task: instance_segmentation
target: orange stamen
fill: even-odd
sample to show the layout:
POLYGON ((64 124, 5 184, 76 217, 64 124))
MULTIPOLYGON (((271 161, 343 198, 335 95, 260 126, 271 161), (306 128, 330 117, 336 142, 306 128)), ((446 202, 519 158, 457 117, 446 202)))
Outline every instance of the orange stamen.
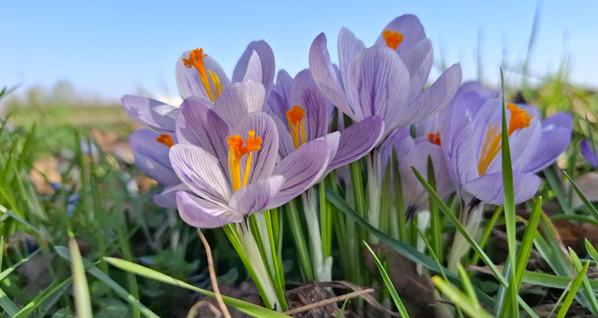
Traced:
POLYGON ((286 112, 286 116, 288 120, 289 129, 295 148, 299 148, 300 145, 306 142, 305 126, 304 122, 304 118, 307 118, 307 116, 304 109, 296 105, 292 109, 286 112))
POLYGON ((164 134, 160 134, 160 136, 156 138, 157 141, 169 147, 169 148, 173 146, 174 144, 174 142, 171 136, 169 135, 164 134))
POLYGON ((394 50, 396 50, 399 45, 403 40, 403 36, 402 34, 395 31, 394 31, 387 30, 383 31, 382 36, 386 43, 386 45, 394 50))
MULTIPOLYGON (((481 177, 486 174, 487 170, 494 159, 502 149, 502 133, 499 129, 499 125, 497 122, 493 127, 489 124, 486 134, 478 164, 478 173, 481 177)), ((528 115, 526 111, 517 107, 515 104, 507 104, 506 106, 509 111, 511 111, 511 116, 508 129, 508 136, 510 136, 517 130, 529 127, 532 116, 528 115)))
POLYGON ((255 131, 248 131, 249 138, 245 140, 245 146, 243 146, 244 142, 240 135, 229 136, 228 140, 229 148, 229 163, 233 188, 237 192, 241 187, 246 185, 249 177, 249 173, 251 168, 252 156, 251 152, 255 152, 261 149, 262 138, 258 137, 255 137, 255 131), (244 155, 247 155, 246 165, 243 180, 241 178, 241 161, 244 155))
POLYGON ((429 142, 433 144, 435 144, 439 146, 441 145, 440 134, 439 130, 438 129, 436 133, 430 133, 428 134, 429 142))
POLYGON ((206 71, 204 63, 203 58, 209 56, 203 52, 203 48, 196 48, 189 53, 189 58, 183 58, 183 63, 185 67, 189 68, 194 67, 198 72, 201 80, 209 99, 214 103, 221 93, 222 93, 223 89, 218 76, 213 72, 209 70, 206 71), (212 84, 209 82, 211 78, 214 88, 212 88, 212 84))

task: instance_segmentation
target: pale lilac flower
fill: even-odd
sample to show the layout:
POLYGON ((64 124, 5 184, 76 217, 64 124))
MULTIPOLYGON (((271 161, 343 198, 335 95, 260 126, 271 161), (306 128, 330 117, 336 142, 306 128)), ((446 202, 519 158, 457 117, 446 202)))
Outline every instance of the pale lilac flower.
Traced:
MULTIPOLYGON (((502 166, 501 157, 501 123, 502 101, 498 99, 485 99, 483 90, 475 91, 464 90, 459 92, 451 106, 441 111, 440 116, 443 122, 440 131, 440 136, 453 182, 457 190, 470 194, 483 202, 500 206, 503 202, 502 166)), ((523 105, 507 104, 507 116, 513 173, 515 198, 517 204, 529 199, 535 194, 542 180, 534 174, 552 163, 567 147, 571 138, 572 120, 569 114, 558 113, 542 121, 538 111, 532 107, 523 105)))
POLYGON ((275 62, 272 50, 268 44, 264 41, 254 41, 249 44, 239 60, 234 70, 231 81, 217 61, 209 55, 205 53, 203 49, 197 49, 186 52, 178 59, 176 66, 176 75, 177 85, 180 93, 183 98, 193 97, 191 96, 207 99, 213 103, 218 99, 219 95, 233 83, 251 80, 259 82, 266 88, 265 97, 267 102, 274 79, 275 71, 275 62))
POLYGON ((450 67, 427 89, 422 92, 432 67, 432 48, 430 40, 426 38, 422 25, 414 15, 405 15, 395 19, 386 26, 373 47, 368 48, 348 30, 344 28, 340 31, 338 41, 339 69, 333 67, 328 53, 326 36, 322 33, 316 37, 311 46, 309 56, 310 69, 317 85, 328 99, 355 122, 359 122, 371 116, 376 115, 382 118, 385 124, 385 137, 398 128, 411 125, 431 116, 449 103, 459 87, 461 79, 461 67, 457 64, 450 67))
POLYGON ((243 98, 226 98, 222 95, 212 109, 204 101, 192 98, 185 100, 177 117, 176 134, 179 144, 173 146, 170 152, 170 162, 181 181, 188 187, 190 191, 177 191, 177 199, 179 212, 183 220, 194 227, 205 228, 219 227, 226 224, 242 222, 248 215, 280 206, 297 196, 317 182, 326 171, 331 153, 336 152, 336 144, 321 139, 307 142, 280 161, 279 154, 279 134, 272 117, 261 111, 265 91, 262 85, 248 80, 245 85, 243 98), (219 102, 221 99, 230 103, 219 102))
MULTIPOLYGON (((398 167, 391 167, 394 169, 399 169, 403 201, 407 218, 412 217, 418 212, 422 211, 428 207, 428 194, 412 171, 412 166, 420 172, 424 178, 428 178, 428 157, 432 161, 436 186, 436 190, 440 197, 444 198, 451 194, 454 190, 446 163, 440 144, 439 136, 435 133, 429 133, 426 131, 432 131, 437 132, 436 127, 431 130, 424 130, 420 127, 416 137, 412 138, 410 132, 410 127, 403 127, 392 133, 384 142, 380 147, 382 162, 382 169, 386 172, 386 165, 392 156, 393 146, 397 155, 398 167)), ((437 122, 437 115, 427 120, 431 121, 426 125, 432 126, 434 122, 437 122)))
POLYGON ((298 72, 296 77, 291 80, 289 74, 279 72, 277 83, 271 95, 270 109, 278 129, 280 140, 279 153, 283 159, 303 144, 316 139, 323 138, 330 143, 335 143, 338 150, 331 154, 327 172, 361 158, 374 148, 382 136, 384 129, 384 124, 381 118, 377 116, 372 116, 350 126, 339 132, 331 132, 333 119, 331 117, 333 107, 317 87, 309 69, 298 72))

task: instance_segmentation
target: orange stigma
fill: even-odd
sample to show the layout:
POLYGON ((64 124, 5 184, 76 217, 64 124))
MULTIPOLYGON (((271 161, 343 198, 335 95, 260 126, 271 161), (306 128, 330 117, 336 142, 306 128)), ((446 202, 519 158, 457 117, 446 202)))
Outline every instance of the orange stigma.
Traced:
POLYGON ((532 116, 528 115, 526 111, 517 107, 517 105, 511 103, 506 105, 507 109, 511 111, 511 117, 509 123, 509 127, 508 132, 509 136, 518 129, 529 127, 530 121, 532 118, 532 116))
POLYGON ((229 136, 228 140, 229 148, 229 164, 232 182, 234 191, 236 191, 247 184, 251 167, 252 159, 252 152, 260 151, 263 140, 259 137, 255 137, 255 131, 248 131, 249 138, 245 140, 245 146, 243 146, 244 142, 240 135, 229 136), (247 155, 247 157, 243 180, 241 178, 241 162, 244 155, 247 155))
POLYGON ((304 109, 296 105, 292 109, 286 112, 286 116, 288 120, 288 124, 290 133, 293 140, 294 145, 297 150, 302 143, 303 145, 306 141, 305 126, 304 122, 304 118, 307 118, 307 116, 304 109))
POLYGON ((430 133, 428 134, 429 142, 433 144, 435 144, 439 146, 441 145, 440 133, 438 129, 436 133, 430 133))
POLYGON ((158 142, 163 144, 170 148, 171 147, 174 145, 174 142, 171 136, 169 135, 164 134, 160 134, 160 136, 155 139, 158 141, 158 142))
POLYGON ((189 68, 194 67, 198 72, 200 76, 200 79, 209 98, 214 103, 223 90, 220 80, 216 73, 209 70, 206 71, 204 63, 203 58, 209 56, 203 52, 203 48, 196 48, 189 53, 189 58, 183 58, 182 60, 185 67, 189 68), (212 84, 210 83, 210 79, 212 80, 212 84), (211 88, 213 84, 214 88, 211 88))
POLYGON ((396 31, 385 30, 384 32, 383 30, 382 36, 385 41, 387 46, 395 51, 399 45, 403 40, 403 34, 399 33, 396 31))
MULTIPOLYGON (((482 149, 478 163, 478 174, 481 176, 485 175, 489 166, 501 150, 502 146, 502 131, 499 130, 499 123, 497 123, 493 126, 489 124, 484 141, 482 145, 482 149)), ((519 108, 514 104, 507 104, 506 106, 509 111, 511 111, 511 116, 508 129, 508 136, 510 136, 517 130, 529 127, 532 117, 524 110, 519 108)))

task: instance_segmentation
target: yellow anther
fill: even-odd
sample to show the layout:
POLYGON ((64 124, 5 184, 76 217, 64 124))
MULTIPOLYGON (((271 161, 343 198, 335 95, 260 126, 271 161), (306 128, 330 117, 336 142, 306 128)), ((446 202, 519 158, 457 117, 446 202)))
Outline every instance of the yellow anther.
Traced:
POLYGON ((262 139, 259 137, 255 137, 255 131, 248 131, 249 138, 245 140, 245 146, 243 146, 244 142, 240 135, 229 136, 228 140, 229 148, 229 164, 232 182, 234 191, 236 191, 247 184, 251 168, 252 158, 252 153, 261 150, 262 139), (243 179, 241 179, 241 162, 244 155, 247 155, 246 164, 243 179))
POLYGON ((214 103, 216 100, 223 91, 221 83, 218 76, 210 70, 206 71, 204 63, 203 58, 209 56, 203 52, 203 48, 196 48, 189 53, 189 58, 183 58, 183 63, 185 67, 189 68, 194 67, 198 72, 200 76, 200 79, 208 97, 214 103), (214 88, 211 87, 213 83, 214 88))
POLYGON ((304 109, 296 105, 292 109, 286 112, 286 116, 288 120, 289 129, 295 148, 299 148, 300 145, 305 143, 306 141, 304 118, 307 118, 307 116, 304 109))
POLYGON ((397 31, 396 31, 387 30, 383 31, 382 36, 386 43, 386 45, 394 50, 396 50, 399 45, 403 40, 403 34, 397 32, 397 31))

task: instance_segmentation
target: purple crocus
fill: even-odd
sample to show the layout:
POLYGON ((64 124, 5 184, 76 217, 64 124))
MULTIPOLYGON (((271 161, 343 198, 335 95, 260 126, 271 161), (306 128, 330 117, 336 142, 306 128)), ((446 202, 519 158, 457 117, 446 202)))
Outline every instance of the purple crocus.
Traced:
POLYGON ((459 86, 461 79, 461 67, 457 64, 450 67, 427 89, 422 92, 432 66, 432 50, 431 41, 426 37, 423 27, 414 15, 404 15, 395 19, 386 26, 373 47, 368 48, 347 29, 341 29, 338 39, 339 70, 331 65, 326 36, 322 33, 313 41, 309 54, 309 64, 316 84, 331 102, 356 123, 376 114, 385 122, 385 137, 398 128, 414 124, 431 116, 451 101, 459 86))
MULTIPOLYGON (((195 97, 203 98, 215 103, 221 93, 231 85, 231 81, 217 61, 206 54, 202 48, 198 48, 191 51, 185 52, 178 60, 176 66, 176 75, 177 85, 182 98, 195 97)), ((232 83, 240 82, 248 80, 253 80, 261 83, 266 88, 265 97, 267 102, 274 79, 275 71, 275 64, 273 52, 269 45, 264 41, 254 41, 249 44, 239 60, 234 70, 232 78, 232 83)))
MULTIPOLYGON (((451 177, 456 188, 484 202, 495 205, 501 205, 503 201, 501 150, 501 117, 502 101, 498 99, 487 99, 477 111, 474 106, 479 105, 480 95, 470 92, 456 97, 454 103, 440 113, 440 117, 445 119, 440 130, 440 135, 451 177)), ((508 132, 510 143, 514 182, 515 200, 517 204, 529 199, 536 193, 541 181, 534 173, 543 169, 555 161, 560 154, 565 151, 571 139, 572 117, 565 113, 557 113, 542 121, 538 111, 532 107, 523 105, 507 104, 508 132)))
MULTIPOLYGON (((337 149, 326 140, 314 140, 306 143, 291 153, 286 158, 279 160, 279 136, 274 120, 268 114, 258 111, 253 113, 248 110, 257 105, 263 105, 263 99, 237 99, 237 103, 226 108, 212 109, 204 101, 192 98, 184 101, 177 118, 176 134, 179 144, 173 146, 170 152, 170 160, 175 172, 190 191, 180 191, 176 193, 179 211, 182 218, 186 223, 199 228, 215 228, 226 224, 242 222, 248 215, 280 206, 297 196, 318 181, 325 172, 329 162, 330 154, 337 149)), ((259 88, 262 84, 256 83, 254 90, 263 98, 259 88)))
MULTIPOLYGON (((428 157, 432 160, 436 185, 436 190, 440 197, 447 197, 454 189, 451 181, 446 163, 440 144, 439 136, 435 133, 427 133, 428 130, 420 129, 416 137, 412 139, 409 127, 403 127, 392 133, 384 142, 381 146, 382 167, 386 172, 386 165, 392 154, 393 146, 397 154, 398 167, 393 167, 393 169, 398 168, 400 177, 403 200, 407 218, 412 217, 416 213, 426 209, 428 205, 428 194, 416 177, 411 168, 415 167, 426 179, 428 170, 428 157)), ((431 118, 429 125, 436 121, 437 123, 437 115, 431 118)))
POLYGON ((298 73, 289 85, 287 77, 279 72, 280 86, 276 87, 271 97, 270 109, 278 129, 280 140, 279 154, 284 158, 305 143, 316 139, 323 138, 329 142, 336 143, 339 150, 331 154, 327 172, 361 158, 375 147, 381 137, 384 130, 384 124, 381 118, 374 115, 350 126, 339 133, 331 132, 331 104, 323 95, 316 85, 308 68, 298 73), (290 86, 287 90, 284 86, 290 86))
POLYGON ((587 162, 591 164, 592 166, 597 167, 598 167, 597 155, 596 154, 593 147, 590 145, 590 141, 586 139, 581 142, 579 146, 580 152, 587 162))
POLYGON ((176 209, 175 191, 185 189, 174 173, 168 159, 169 148, 176 144, 175 129, 175 119, 179 108, 145 97, 125 95, 122 99, 122 106, 132 120, 148 129, 142 129, 132 133, 129 140, 136 165, 148 176, 156 180, 165 187, 161 193, 153 196, 153 202, 165 208, 176 209))
MULTIPOLYGON (((488 97, 497 93, 487 91, 477 83, 466 83, 458 92, 450 106, 440 111, 440 138, 452 181, 461 199, 461 211, 460 218, 467 231, 475 238, 479 225, 483 203, 502 205, 504 200, 503 190, 501 150, 502 133, 501 129, 502 107, 501 99, 488 97)), ((558 113, 542 121, 536 108, 524 105, 507 104, 507 123, 513 173, 513 184, 516 204, 523 202, 534 196, 542 181, 535 173, 550 165, 567 147, 571 139, 572 119, 567 113, 558 113)), ((457 235, 453 243, 453 247, 449 260, 449 268, 456 268, 456 264, 469 247, 462 237, 457 235)))

